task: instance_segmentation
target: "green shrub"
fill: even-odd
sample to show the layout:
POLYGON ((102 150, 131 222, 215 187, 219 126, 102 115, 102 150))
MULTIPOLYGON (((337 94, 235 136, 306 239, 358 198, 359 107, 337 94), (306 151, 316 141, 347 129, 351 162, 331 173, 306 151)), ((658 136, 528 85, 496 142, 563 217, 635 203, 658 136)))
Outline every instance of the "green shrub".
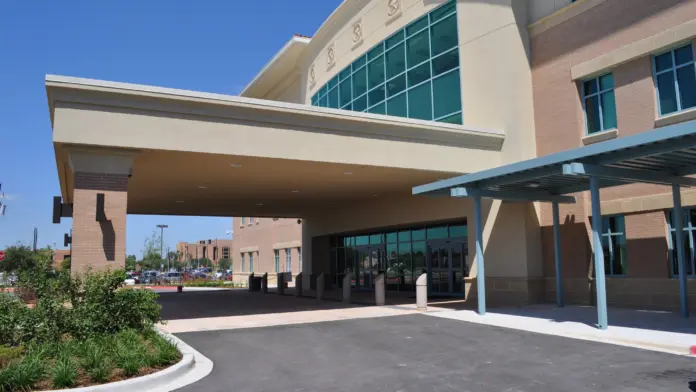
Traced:
POLYGON ((162 336, 158 335, 157 337, 152 339, 151 341, 154 347, 153 358, 151 359, 152 363, 150 366, 161 366, 173 363, 179 358, 179 351, 176 345, 168 339, 162 336))
POLYGON ((0 344, 4 345, 15 346, 22 342, 25 328, 32 328, 31 323, 27 321, 30 311, 23 302, 13 295, 8 293, 0 293, 0 344))
POLYGON ((62 356, 56 360, 51 372, 53 384, 54 388, 69 388, 73 386, 78 375, 78 371, 76 363, 68 356, 62 356))
POLYGON ((18 365, 18 370, 13 381, 15 389, 31 389, 44 375, 44 368, 43 361, 36 356, 29 355, 21 359, 18 365))
POLYGON ((13 390, 15 385, 15 381, 19 372, 19 360, 13 360, 8 363, 5 367, 0 369, 0 391, 4 392, 13 390))
POLYGON ((7 365, 11 361, 20 358, 23 352, 23 347, 16 347, 0 346, 0 369, 7 365))

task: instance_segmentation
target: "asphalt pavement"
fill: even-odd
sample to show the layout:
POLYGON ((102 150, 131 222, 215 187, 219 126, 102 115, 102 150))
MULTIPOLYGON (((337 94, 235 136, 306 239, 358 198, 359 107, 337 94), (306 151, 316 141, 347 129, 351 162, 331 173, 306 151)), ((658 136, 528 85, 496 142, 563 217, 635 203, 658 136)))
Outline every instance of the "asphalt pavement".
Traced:
POLYGON ((547 392, 626 391, 665 392, 696 391, 696 359, 620 346, 578 340, 419 315, 389 317, 235 330, 182 333, 177 335, 213 361, 214 369, 209 376, 180 391, 326 391, 343 392, 368 391, 547 392))

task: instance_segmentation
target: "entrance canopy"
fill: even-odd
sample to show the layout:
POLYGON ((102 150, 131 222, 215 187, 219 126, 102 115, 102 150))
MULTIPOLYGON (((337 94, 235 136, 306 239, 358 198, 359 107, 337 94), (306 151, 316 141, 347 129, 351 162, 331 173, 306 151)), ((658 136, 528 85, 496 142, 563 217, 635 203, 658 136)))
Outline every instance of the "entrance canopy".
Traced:
MULTIPOLYGON (((696 178, 685 177, 696 173, 696 121, 690 121, 630 136, 478 172, 415 187, 412 194, 437 195, 449 195, 453 197, 473 197, 474 203, 479 313, 485 315, 485 281, 480 198, 484 197, 504 200, 553 202, 554 237, 556 269, 557 301, 559 306, 563 307, 563 295, 560 253, 559 203, 574 203, 576 198, 564 195, 589 190, 591 194, 593 245, 597 293, 598 327, 603 329, 608 327, 604 267, 604 256, 601 241, 602 225, 599 188, 632 183, 652 183, 672 186, 674 206, 674 226, 677 232, 683 231, 680 186, 696 186, 696 178)), ((683 236, 676 236, 676 244, 679 267, 681 310, 683 316, 688 317, 688 311, 683 236)))
POLYGON ((448 193, 454 196, 478 196, 506 200, 553 201, 572 202, 572 198, 558 196, 589 190, 589 176, 598 177, 599 187, 608 187, 637 182, 671 185, 696 186, 696 180, 684 176, 696 173, 696 120, 634 135, 507 165, 414 187, 413 194, 439 194, 448 193))

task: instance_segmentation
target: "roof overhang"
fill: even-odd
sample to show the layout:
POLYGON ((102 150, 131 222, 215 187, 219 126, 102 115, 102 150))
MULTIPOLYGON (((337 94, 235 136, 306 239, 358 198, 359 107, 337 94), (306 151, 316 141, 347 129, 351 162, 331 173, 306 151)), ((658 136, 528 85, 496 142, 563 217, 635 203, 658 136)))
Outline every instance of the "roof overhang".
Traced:
POLYGON ((242 216, 301 216, 303 212, 320 202, 333 205, 389 192, 408 193, 417 184, 498 165, 505 136, 502 131, 479 129, 462 126, 233 96, 58 76, 46 76, 46 85, 53 129, 53 139, 62 193, 67 203, 72 197, 71 154, 80 153, 123 156, 133 154, 133 177, 129 183, 129 213, 149 214, 242 216), (202 184, 216 191, 194 192, 202 184), (237 164, 244 165, 244 170, 230 170, 237 164), (358 176, 345 176, 345 172, 362 173, 358 176), (301 194, 290 194, 296 188, 304 190, 301 194), (178 200, 187 202, 180 205, 173 205, 178 200), (271 205, 284 205, 272 210, 271 205))
POLYGON ((275 86, 287 78, 290 73, 299 72, 297 67, 298 61, 303 51, 309 44, 312 39, 300 36, 293 36, 281 49, 261 70, 243 90, 239 95, 246 97, 254 97, 259 98, 264 96, 275 86))

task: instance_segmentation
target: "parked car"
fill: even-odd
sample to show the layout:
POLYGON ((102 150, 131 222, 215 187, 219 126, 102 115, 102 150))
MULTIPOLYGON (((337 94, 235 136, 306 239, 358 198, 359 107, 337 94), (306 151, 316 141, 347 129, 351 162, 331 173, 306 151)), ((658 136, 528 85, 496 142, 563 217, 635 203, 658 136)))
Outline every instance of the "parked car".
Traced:
POLYGON ((161 278, 162 282, 167 283, 179 283, 181 280, 181 274, 178 272, 167 272, 163 274, 161 278))
POLYGON ((158 273, 155 271, 144 271, 141 275, 141 283, 146 284, 152 284, 156 282, 157 281, 158 273))
POLYGON ((126 279, 124 280, 124 284, 127 286, 131 286, 136 284, 136 280, 132 274, 128 273, 126 275, 126 279))

